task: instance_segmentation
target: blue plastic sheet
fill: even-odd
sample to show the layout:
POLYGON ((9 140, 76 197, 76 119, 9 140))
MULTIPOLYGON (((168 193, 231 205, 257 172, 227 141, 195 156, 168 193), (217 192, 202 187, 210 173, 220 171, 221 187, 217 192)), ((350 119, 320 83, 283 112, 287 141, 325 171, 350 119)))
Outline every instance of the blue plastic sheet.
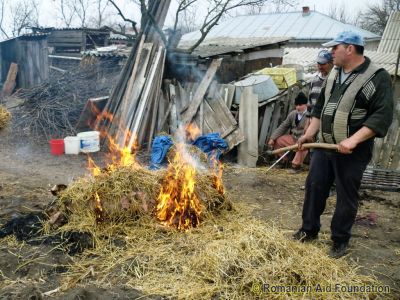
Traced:
POLYGON ((152 147, 151 158, 149 169, 151 170, 155 170, 160 169, 164 161, 169 149, 173 144, 172 139, 168 136, 162 135, 164 136, 157 136, 153 141, 152 147))
POLYGON ((207 154, 209 162, 210 161, 214 159, 219 160, 221 155, 228 147, 228 146, 225 140, 221 138, 219 133, 209 133, 211 134, 204 135, 197 138, 193 143, 193 144, 207 154))

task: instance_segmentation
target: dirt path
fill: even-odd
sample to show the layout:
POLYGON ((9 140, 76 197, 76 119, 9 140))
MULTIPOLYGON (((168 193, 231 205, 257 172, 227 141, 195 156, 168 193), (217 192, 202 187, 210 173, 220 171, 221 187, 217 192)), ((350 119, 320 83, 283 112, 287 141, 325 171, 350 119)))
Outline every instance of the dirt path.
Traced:
MULTIPOLYGON (((47 143, 32 144, 21 138, 15 138, 8 129, 0 132, 1 149, 0 172, 0 225, 14 217, 28 212, 42 209, 52 198, 48 190, 54 183, 69 183, 74 179, 87 173, 86 169, 87 159, 85 155, 55 157, 50 155, 47 143)), ((390 286, 393 299, 400 298, 400 196, 396 193, 363 190, 361 194, 362 200, 359 212, 360 220, 354 227, 350 248, 350 253, 345 259, 359 266, 361 273, 374 275, 385 284, 390 286), (367 216, 376 218, 376 224, 372 224, 367 216)), ((300 226, 302 204, 304 193, 303 188, 306 172, 294 175, 288 174, 286 170, 272 170, 266 174, 266 167, 251 169, 228 165, 224 175, 225 185, 234 202, 245 203, 253 209, 254 216, 266 221, 273 221, 289 236, 300 226)), ((14 280, 24 277, 25 283, 17 290, 7 290, 0 292, 0 299, 42 299, 29 297, 55 288, 62 279, 62 267, 71 261, 71 257, 58 254, 51 255, 51 263, 48 256, 43 256, 47 248, 25 245, 10 249, 4 246, 4 240, 0 249, 0 281, 14 280), (28 257, 34 261, 30 266, 17 268, 19 259, 28 257), (47 280, 38 286, 34 281, 36 274, 47 274, 47 280), (32 285, 26 285, 31 279, 32 285)), ((84 289, 73 289, 61 297, 52 299, 134 299, 140 296, 140 292, 123 287, 115 287, 104 289, 89 286, 84 289)), ((328 250, 330 243, 330 232, 329 227, 335 200, 334 196, 329 199, 326 212, 322 217, 322 233, 320 238, 315 244, 328 250)), ((98 153, 96 158, 101 159, 102 155, 98 153)), ((7 245, 12 245, 12 241, 8 240, 7 245)))

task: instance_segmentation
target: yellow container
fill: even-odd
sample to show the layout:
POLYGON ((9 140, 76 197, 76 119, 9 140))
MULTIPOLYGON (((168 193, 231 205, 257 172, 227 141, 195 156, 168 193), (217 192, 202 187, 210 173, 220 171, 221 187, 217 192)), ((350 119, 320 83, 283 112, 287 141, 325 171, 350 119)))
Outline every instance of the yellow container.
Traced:
POLYGON ((277 86, 280 89, 284 89, 295 84, 297 80, 296 77, 296 69, 294 68, 265 68, 256 72, 255 74, 262 74, 271 76, 274 82, 277 86))

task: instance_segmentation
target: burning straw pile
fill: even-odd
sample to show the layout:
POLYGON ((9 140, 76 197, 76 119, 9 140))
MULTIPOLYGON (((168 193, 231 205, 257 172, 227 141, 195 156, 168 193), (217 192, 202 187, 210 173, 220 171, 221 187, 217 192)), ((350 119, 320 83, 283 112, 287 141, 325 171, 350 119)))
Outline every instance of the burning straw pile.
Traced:
POLYGON ((1 129, 7 126, 7 125, 10 121, 11 117, 11 113, 5 108, 1 106, 0 107, 0 129, 1 129))
MULTIPOLYGON (((253 218, 248 208, 237 205, 232 208, 221 185, 216 184, 218 177, 215 172, 189 168, 178 146, 167 170, 150 171, 138 165, 125 149, 120 150, 120 164, 113 164, 102 170, 92 165, 94 177, 81 179, 64 191, 59 199, 60 207, 67 217, 68 222, 57 230, 64 231, 74 231, 90 233, 93 238, 94 247, 86 250, 74 259, 74 263, 64 275, 63 285, 55 291, 64 291, 76 285, 94 284, 102 287, 123 284, 130 288, 137 289, 148 295, 156 295, 186 299, 259 299, 305 298, 324 299, 327 294, 316 291, 317 288, 354 287, 377 284, 372 278, 360 275, 343 260, 331 260, 324 251, 312 245, 303 244, 287 239, 279 229, 253 218), (282 292, 265 294, 268 290, 263 290, 268 284, 269 291, 278 289, 282 292)), ((355 293, 342 290, 328 295, 330 299, 370 298, 368 293, 355 293)))

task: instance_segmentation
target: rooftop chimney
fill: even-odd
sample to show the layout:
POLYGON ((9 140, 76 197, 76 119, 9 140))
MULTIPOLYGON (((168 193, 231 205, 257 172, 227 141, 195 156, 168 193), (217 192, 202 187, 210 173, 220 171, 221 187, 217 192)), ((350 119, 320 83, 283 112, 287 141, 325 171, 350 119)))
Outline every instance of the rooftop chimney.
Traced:
POLYGON ((306 16, 310 15, 310 7, 308 6, 303 6, 302 9, 302 15, 303 17, 306 16))

